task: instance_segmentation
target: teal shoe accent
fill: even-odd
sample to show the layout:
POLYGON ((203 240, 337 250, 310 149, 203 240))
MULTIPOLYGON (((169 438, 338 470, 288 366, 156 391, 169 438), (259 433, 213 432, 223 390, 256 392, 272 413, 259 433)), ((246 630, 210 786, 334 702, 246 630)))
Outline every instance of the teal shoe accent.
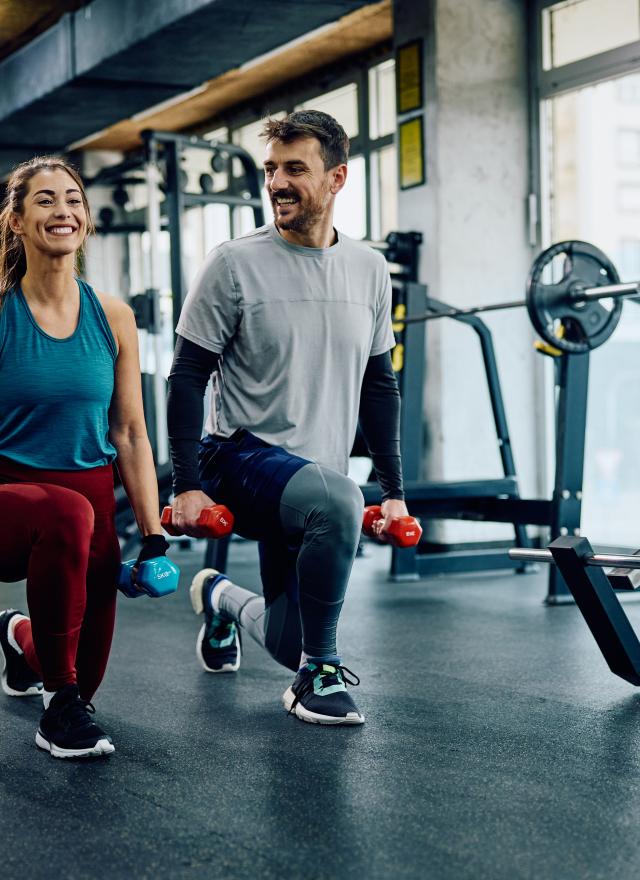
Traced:
POLYGON ((347 685, 359 685, 360 679, 344 666, 325 663, 320 665, 309 661, 299 670, 293 683, 283 696, 283 704, 285 709, 300 719, 312 723, 335 725, 339 724, 360 725, 365 721, 364 717, 359 711, 347 690, 347 685))

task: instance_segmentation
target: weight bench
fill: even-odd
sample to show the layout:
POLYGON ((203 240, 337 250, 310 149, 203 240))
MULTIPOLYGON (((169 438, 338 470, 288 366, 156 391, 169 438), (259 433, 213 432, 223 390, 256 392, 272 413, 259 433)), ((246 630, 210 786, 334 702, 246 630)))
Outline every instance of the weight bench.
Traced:
POLYGON ((634 685, 640 685, 640 642, 621 605, 609 577, 605 573, 603 569, 611 567, 615 569, 612 582, 626 591, 635 589, 637 568, 640 562, 638 555, 634 556, 595 554, 589 541, 582 537, 559 537, 550 544, 548 550, 535 550, 523 548, 515 548, 509 551, 510 558, 521 561, 549 563, 557 566, 600 649, 604 658, 612 672, 634 685), (620 574, 625 571, 631 571, 631 576, 626 579, 620 574))

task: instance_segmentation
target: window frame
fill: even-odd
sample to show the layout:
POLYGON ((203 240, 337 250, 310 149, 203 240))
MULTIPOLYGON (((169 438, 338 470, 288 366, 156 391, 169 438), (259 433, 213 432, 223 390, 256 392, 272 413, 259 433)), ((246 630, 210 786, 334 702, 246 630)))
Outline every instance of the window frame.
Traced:
MULTIPOLYGON (((350 158, 364 157, 365 163, 365 201, 366 241, 371 239, 373 225, 371 187, 372 183, 371 158, 373 153, 395 143, 395 132, 376 138, 371 138, 369 122, 369 69, 394 58, 391 46, 384 44, 375 49, 335 66, 325 67, 297 81, 293 81, 278 89, 239 105, 199 126, 196 133, 201 135, 216 128, 227 127, 231 142, 236 143, 236 132, 244 126, 253 123, 272 112, 292 112, 295 106, 331 91, 335 90, 354 82, 357 87, 358 135, 350 139, 350 158)), ((231 222, 231 234, 234 234, 234 220, 232 211, 231 222)), ((262 175, 260 166, 257 171, 262 175)))
POLYGON ((607 80, 619 78, 631 73, 640 72, 640 40, 561 66, 545 71, 543 67, 543 12, 558 3, 558 0, 532 0, 528 5, 528 28, 529 132, 529 244, 537 250, 547 244, 544 227, 543 208, 543 177, 545 158, 545 126, 542 116, 544 103, 553 97, 607 80))

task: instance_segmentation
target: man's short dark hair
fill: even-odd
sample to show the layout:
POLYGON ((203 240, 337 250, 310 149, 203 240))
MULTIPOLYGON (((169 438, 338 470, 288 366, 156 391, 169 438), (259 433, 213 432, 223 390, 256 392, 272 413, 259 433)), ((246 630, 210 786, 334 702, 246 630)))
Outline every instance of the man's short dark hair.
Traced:
POLYGON ((268 143, 275 140, 287 144, 301 138, 316 138, 320 144, 320 152, 326 170, 347 162, 349 151, 349 139, 343 127, 330 115, 321 111, 313 110, 294 111, 281 119, 270 118, 266 120, 261 135, 268 143))

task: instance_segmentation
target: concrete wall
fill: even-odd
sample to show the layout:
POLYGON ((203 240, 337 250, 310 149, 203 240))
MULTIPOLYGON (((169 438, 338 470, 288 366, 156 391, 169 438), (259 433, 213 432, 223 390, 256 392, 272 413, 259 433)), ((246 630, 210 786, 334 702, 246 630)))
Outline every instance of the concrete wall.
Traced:
MULTIPOLYGON (((528 145, 526 27, 524 4, 516 0, 429 0, 418 5, 410 0, 394 0, 395 45, 400 45, 420 35, 424 40, 424 71, 427 184, 399 194, 400 228, 421 230, 425 235, 420 276, 436 298, 462 306, 522 298, 527 274, 534 255, 527 241, 528 145)), ((441 320, 427 324, 427 381, 425 389, 425 409, 429 439, 424 461, 424 476, 436 479, 475 479, 502 475, 478 343, 472 329, 451 321, 441 320)), ((493 333, 522 493, 532 496, 540 492, 535 420, 538 364, 532 348, 533 334, 524 309, 486 316, 493 333)), ((511 535, 511 528, 493 524, 449 523, 434 526, 433 538, 450 541, 479 540, 511 535)))

